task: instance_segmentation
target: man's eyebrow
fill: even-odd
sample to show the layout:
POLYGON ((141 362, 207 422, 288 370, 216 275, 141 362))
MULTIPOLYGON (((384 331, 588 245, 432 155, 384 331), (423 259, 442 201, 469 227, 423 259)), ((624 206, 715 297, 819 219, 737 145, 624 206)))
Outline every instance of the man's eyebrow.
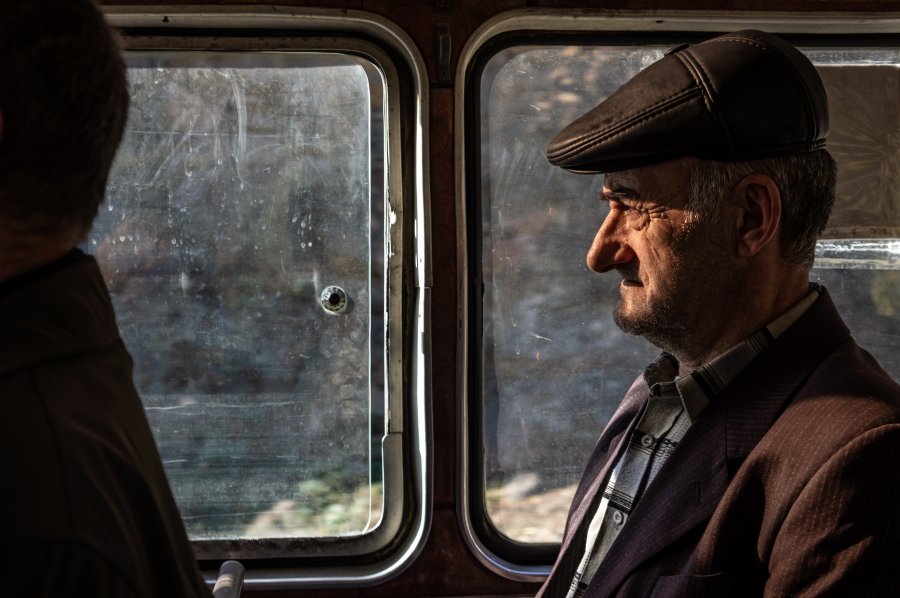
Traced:
POLYGON ((600 199, 604 201, 619 200, 623 200, 627 199, 632 200, 642 200, 641 194, 638 191, 628 187, 622 186, 618 186, 612 189, 603 189, 600 194, 600 199))

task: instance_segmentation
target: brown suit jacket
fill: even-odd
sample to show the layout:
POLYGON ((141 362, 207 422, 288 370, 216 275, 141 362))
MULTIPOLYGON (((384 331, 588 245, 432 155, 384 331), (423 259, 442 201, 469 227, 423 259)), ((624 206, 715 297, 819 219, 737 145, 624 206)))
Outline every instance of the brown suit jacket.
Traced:
MULTIPOLYGON (((585 596, 900 596, 900 468, 900 387, 855 343, 824 289, 820 298, 698 418, 636 506, 588 588, 585 596)), ((570 580, 559 574, 580 558, 584 540, 583 521, 594 513, 597 497, 648 395, 644 382, 635 383, 599 439, 573 501, 560 555, 539 597, 564 596, 570 580)))

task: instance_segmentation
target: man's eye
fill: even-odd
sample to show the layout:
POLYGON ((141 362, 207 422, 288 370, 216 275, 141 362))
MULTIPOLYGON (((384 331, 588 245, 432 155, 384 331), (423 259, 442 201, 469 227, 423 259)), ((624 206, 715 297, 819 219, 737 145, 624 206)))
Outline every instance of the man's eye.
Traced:
POLYGON ((648 212, 646 208, 642 203, 638 202, 632 203, 622 203, 623 211, 627 211, 632 213, 635 215, 644 214, 648 212))

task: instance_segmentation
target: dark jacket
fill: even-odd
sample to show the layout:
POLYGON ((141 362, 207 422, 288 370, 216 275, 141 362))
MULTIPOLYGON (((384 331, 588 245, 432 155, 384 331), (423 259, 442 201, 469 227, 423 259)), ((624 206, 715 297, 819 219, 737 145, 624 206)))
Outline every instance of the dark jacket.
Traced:
POLYGON ((3 540, 0 550, 0 593, 4 596, 126 596, 155 597, 210 596, 200 576, 141 404, 132 383, 132 362, 117 332, 112 306, 95 259, 78 254, 67 257, 64 264, 0 292, 0 443, 5 475, 0 476, 0 528, 3 540))
MULTIPOLYGON (((826 291, 823 295, 701 414, 638 503, 587 589, 586 596, 900 596, 900 467, 900 388, 852 338, 826 291)), ((583 547, 582 519, 592 517, 597 489, 602 486, 648 394, 644 383, 634 385, 598 441, 578 489, 569 516, 560 557, 541 593, 544 597, 564 596, 569 582, 556 573, 567 560, 580 558, 583 547)))

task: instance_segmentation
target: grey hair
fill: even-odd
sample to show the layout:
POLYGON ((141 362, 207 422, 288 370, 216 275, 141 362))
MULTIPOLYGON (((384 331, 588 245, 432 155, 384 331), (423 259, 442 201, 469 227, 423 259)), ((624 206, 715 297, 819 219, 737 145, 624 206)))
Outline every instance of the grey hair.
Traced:
POLYGON ((689 194, 686 208, 700 221, 715 221, 719 216, 721 202, 745 176, 755 173, 767 175, 774 181, 781 194, 782 208, 779 238, 782 258, 793 265, 809 267, 813 264, 816 240, 825 228, 834 203, 837 170, 835 161, 825 149, 807 153, 791 154, 758 160, 727 163, 697 159, 691 169, 689 194))

